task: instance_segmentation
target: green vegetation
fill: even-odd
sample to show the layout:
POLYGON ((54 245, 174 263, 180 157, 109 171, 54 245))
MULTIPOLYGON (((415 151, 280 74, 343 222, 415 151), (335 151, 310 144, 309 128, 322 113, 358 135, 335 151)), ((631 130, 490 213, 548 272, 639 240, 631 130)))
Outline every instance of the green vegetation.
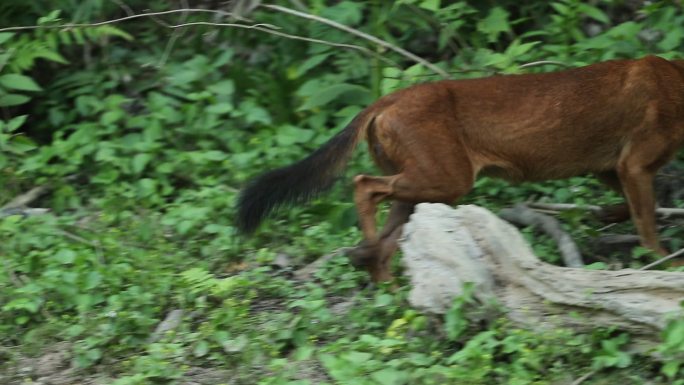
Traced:
MULTIPOLYGON (((598 330, 586 335, 563 330, 545 332, 520 330, 503 319, 470 317, 468 296, 458 299, 446 318, 422 314, 408 307, 406 282, 398 282, 399 289, 369 288, 366 274, 353 269, 343 257, 330 258, 309 280, 295 279, 293 270, 360 238, 348 182, 339 183, 331 193, 309 205, 280 212, 251 238, 239 238, 232 225, 235 196, 248 178, 299 159, 328 139, 373 99, 400 87, 439 78, 433 71, 394 52, 326 25, 262 7, 234 19, 217 13, 180 13, 141 18, 94 27, 49 28, 54 25, 110 20, 146 10, 167 11, 170 1, 40 0, 4 0, 0 6, 0 26, 40 25, 48 28, 0 32, 0 206, 38 185, 46 190, 31 206, 51 209, 44 215, 3 215, 0 219, 0 383, 23 384, 39 378, 40 367, 26 368, 27 357, 42 357, 62 345, 75 383, 97 381, 119 385, 187 383, 192 373, 205 373, 204 383, 283 385, 328 384, 565 384, 593 371, 584 384, 684 384, 684 320, 673 320, 653 353, 630 350, 632 339, 618 330, 598 330), (274 25, 279 32, 366 48, 362 50, 287 38, 253 29, 200 25, 171 29, 164 25, 202 21, 274 25), (177 326, 156 334, 155 328, 175 308, 184 311, 177 326)), ((357 2, 312 0, 280 3, 295 8, 305 2, 307 12, 361 30, 412 52, 458 78, 552 70, 604 60, 656 54, 668 58, 684 56, 684 10, 675 2, 580 1, 576 0, 490 2, 417 0, 357 2), (542 60, 553 62, 527 67, 520 65, 542 60)), ((531 197, 561 203, 610 204, 621 200, 589 177, 517 186, 482 178, 465 201, 495 210, 531 197)), ((637 247, 634 256, 594 254, 591 241, 603 227, 586 213, 572 210, 561 216, 566 228, 600 267, 618 260, 634 267, 654 260, 637 247)), ((559 260, 553 244, 542 236, 526 231, 540 257, 552 262, 559 260)), ((670 250, 684 247, 684 227, 673 221, 661 231, 670 250)), ((376 170, 360 150, 346 175, 376 170)), ((216 10, 226 2, 204 1, 200 6, 216 10)), ((615 232, 634 232, 630 223, 610 229, 615 232)), ((238 2, 244 12, 252 2, 238 2)))

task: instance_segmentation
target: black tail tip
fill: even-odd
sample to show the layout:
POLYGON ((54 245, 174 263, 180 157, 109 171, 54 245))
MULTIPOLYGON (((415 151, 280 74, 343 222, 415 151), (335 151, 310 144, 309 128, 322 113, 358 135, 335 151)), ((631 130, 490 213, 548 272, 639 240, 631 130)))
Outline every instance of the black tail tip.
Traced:
POLYGON ((239 234, 248 235, 254 233, 273 208, 273 203, 269 198, 271 195, 260 178, 258 178, 243 189, 238 198, 236 207, 237 211, 234 222, 239 234))
POLYGON ((252 235, 256 230, 258 228, 261 221, 253 218, 246 218, 238 216, 236 219, 234 224, 236 228, 239 235, 252 235))

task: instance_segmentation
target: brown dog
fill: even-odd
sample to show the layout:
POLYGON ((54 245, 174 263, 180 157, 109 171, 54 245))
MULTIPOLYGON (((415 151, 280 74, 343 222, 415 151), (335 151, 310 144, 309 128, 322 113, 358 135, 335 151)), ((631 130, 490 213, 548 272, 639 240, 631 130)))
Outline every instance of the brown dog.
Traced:
POLYGON ((356 144, 365 136, 373 158, 386 176, 356 175, 354 196, 364 240, 354 254, 357 262, 366 265, 374 281, 391 279, 389 261, 397 246, 397 239, 415 204, 421 202, 452 203, 470 191, 477 175, 495 176, 513 181, 540 181, 593 173, 606 183, 624 194, 643 246, 665 254, 658 241, 655 221, 653 179, 658 169, 669 161, 684 142, 684 60, 671 61, 651 56, 642 59, 611 61, 555 73, 502 76, 468 80, 450 80, 418 85, 385 96, 361 112, 344 130, 302 161, 267 173, 252 181, 239 197, 237 223, 242 231, 252 231, 277 206, 288 203, 301 203, 330 187, 343 168, 356 144), (378 203, 387 199, 393 200, 387 223, 378 235, 375 216, 378 203))

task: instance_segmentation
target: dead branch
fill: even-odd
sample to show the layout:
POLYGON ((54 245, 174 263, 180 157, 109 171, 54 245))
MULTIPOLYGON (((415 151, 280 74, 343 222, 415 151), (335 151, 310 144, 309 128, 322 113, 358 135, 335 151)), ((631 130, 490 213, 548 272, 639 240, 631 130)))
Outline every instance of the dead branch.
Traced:
POLYGON ((540 213, 536 212, 523 204, 518 204, 511 208, 503 209, 499 214, 500 217, 514 224, 526 226, 532 226, 542 231, 550 236, 557 244, 565 265, 569 267, 580 267, 584 266, 582 258, 577 246, 570 235, 563 230, 559 222, 553 217, 540 213))
POLYGON ((35 187, 28 191, 14 198, 9 202, 0 208, 0 211, 3 211, 11 209, 23 208, 27 206, 49 190, 49 185, 41 185, 35 187))
MULTIPOLYGON (((548 210, 557 212, 571 210, 585 210, 597 215, 601 213, 603 209, 601 206, 593 205, 583 205, 559 203, 528 202, 527 206, 533 209, 548 210)), ((684 217, 684 208, 656 208, 656 214, 663 217, 684 217)))
POLYGON ((568 64, 563 62, 550 60, 542 60, 540 61, 536 61, 527 63, 520 65, 519 66, 520 69, 525 68, 542 65, 546 65, 551 64, 566 67, 572 67, 568 64))
POLYGON ((581 269, 555 266, 539 261, 519 232, 511 225, 485 209, 468 205, 460 206, 455 210, 446 205, 422 203, 416 206, 416 211, 405 226, 400 245, 403 252, 404 273, 410 277, 412 287, 408 300, 414 306, 433 313, 443 314, 452 306, 454 297, 463 294, 463 284, 469 281, 474 287, 474 295, 483 305, 495 301, 506 309, 506 317, 517 324, 534 330, 567 327, 577 330, 592 330, 598 327, 614 327, 630 332, 645 342, 656 342, 660 340, 660 334, 672 317, 681 317, 683 313, 680 303, 684 297, 684 273, 625 269, 615 271, 581 269))
POLYGON ((163 321, 158 324, 154 331, 149 337, 147 341, 149 343, 157 342, 160 338, 161 339, 166 332, 171 331, 177 328, 181 323, 185 312, 181 309, 174 309, 167 314, 163 321))
MULTIPOLYGON (((163 67, 170 55, 176 42, 180 37, 183 30, 177 29, 173 31, 173 32, 166 45, 162 55, 157 65, 158 69, 159 68, 163 67)), ((190 14, 186 12, 181 14, 180 18, 182 23, 186 22, 189 15, 190 14)), ((181 0, 184 9, 189 7, 187 0, 181 0)))
POLYGON ((681 249, 662 258, 658 260, 644 266, 639 269, 640 270, 647 270, 653 267, 668 261, 677 257, 681 255, 684 255, 684 248, 681 249))
MULTIPOLYGON (((640 244, 640 239, 638 235, 634 234, 604 234, 606 235, 601 235, 592 240, 592 250, 597 255, 608 255, 612 253, 616 253, 622 255, 627 256, 631 254, 632 249, 640 244)), ((605 227, 597 230, 600 232, 604 231, 605 227)))
POLYGON ((583 375, 576 380, 571 383, 570 385, 579 385, 592 376, 598 371, 595 370, 593 370, 583 375))
POLYGON ((324 264, 331 259, 336 256, 343 255, 349 251, 353 249, 353 247, 344 247, 336 250, 329 254, 324 255, 319 258, 311 263, 299 269, 294 272, 294 277, 299 280, 310 280, 315 272, 324 264))
POLYGON ((47 214, 51 210, 47 208, 11 208, 9 209, 0 209, 0 219, 6 217, 18 215, 23 217, 27 217, 47 214))

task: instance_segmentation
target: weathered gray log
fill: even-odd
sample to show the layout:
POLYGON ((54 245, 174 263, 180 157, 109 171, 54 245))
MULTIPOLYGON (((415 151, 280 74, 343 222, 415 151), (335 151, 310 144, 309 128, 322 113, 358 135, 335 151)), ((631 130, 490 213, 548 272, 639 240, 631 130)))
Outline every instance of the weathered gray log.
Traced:
POLYGON ((532 328, 570 327, 579 330, 587 330, 600 326, 612 326, 649 338, 654 338, 666 324, 670 316, 683 316, 679 303, 684 299, 684 273, 626 269, 617 271, 590 270, 555 266, 539 261, 516 228, 485 209, 475 206, 460 206, 457 210, 442 204, 419 204, 406 227, 400 243, 404 255, 405 273, 411 278, 412 288, 409 299, 413 306, 435 313, 444 313, 450 308, 453 298, 461 294, 464 282, 472 282, 475 286, 474 296, 483 303, 494 300, 504 306, 508 318, 522 326, 532 328))

